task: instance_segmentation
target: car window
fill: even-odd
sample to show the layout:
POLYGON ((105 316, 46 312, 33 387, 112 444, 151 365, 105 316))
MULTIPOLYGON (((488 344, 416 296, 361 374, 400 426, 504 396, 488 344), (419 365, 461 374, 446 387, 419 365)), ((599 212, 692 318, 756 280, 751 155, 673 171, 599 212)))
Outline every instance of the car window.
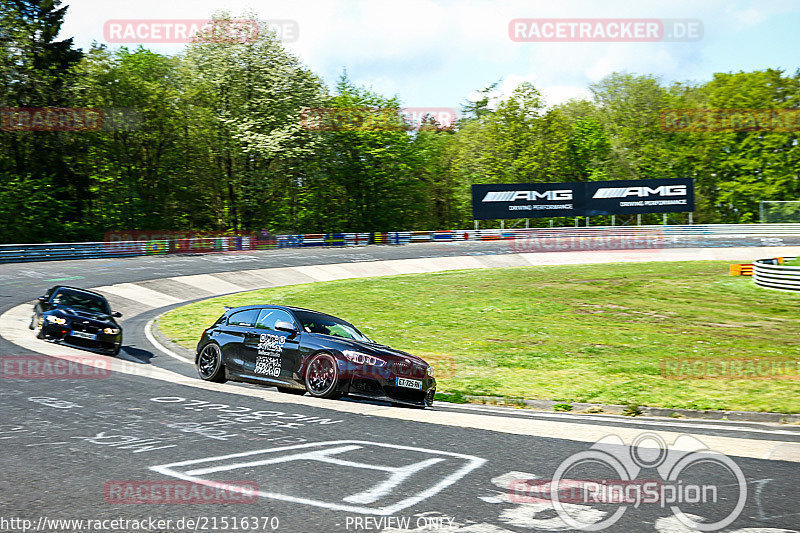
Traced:
POLYGON ((260 329, 275 330, 275 323, 279 321, 285 321, 294 324, 294 321, 291 315, 287 312, 281 309, 262 309, 259 314, 256 325, 255 327, 260 329))
POLYGON ((88 293, 67 289, 63 289, 56 292, 52 299, 53 304, 96 312, 109 314, 110 310, 106 301, 102 298, 88 293))
POLYGON ((297 316, 306 332, 328 335, 363 341, 368 341, 370 340, 352 325, 340 319, 320 313, 302 310, 295 310, 295 315, 297 316))
POLYGON ((250 309, 234 313, 228 318, 228 325, 246 327, 254 327, 258 315, 259 309, 250 309))

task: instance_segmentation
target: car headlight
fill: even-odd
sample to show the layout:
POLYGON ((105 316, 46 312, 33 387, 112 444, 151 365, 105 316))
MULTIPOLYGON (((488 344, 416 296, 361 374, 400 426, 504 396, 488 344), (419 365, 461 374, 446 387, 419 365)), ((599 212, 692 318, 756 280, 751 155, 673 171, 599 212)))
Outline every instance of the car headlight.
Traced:
POLYGON ((363 364, 372 366, 383 367, 387 362, 378 357, 352 350, 343 350, 342 354, 350 361, 357 364, 363 364))
POLYGON ((48 322, 60 325, 66 325, 67 323, 66 319, 57 316, 51 315, 47 315, 46 319, 48 322))
POLYGON ((121 331, 117 328, 108 327, 103 330, 104 334, 113 335, 117 334, 121 331))
POLYGON ((429 365, 427 368, 426 373, 428 377, 433 377, 434 375, 434 369, 433 367, 429 365))

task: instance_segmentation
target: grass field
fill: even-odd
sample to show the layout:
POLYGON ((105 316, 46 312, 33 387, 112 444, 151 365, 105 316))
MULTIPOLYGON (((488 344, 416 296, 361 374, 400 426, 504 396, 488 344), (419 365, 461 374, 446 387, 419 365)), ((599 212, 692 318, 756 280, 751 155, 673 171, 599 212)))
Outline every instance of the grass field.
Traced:
POLYGON ((537 267, 472 270, 338 281, 267 289, 200 302, 171 311, 159 320, 160 331, 185 346, 193 349, 202 331, 222 313, 223 307, 259 303, 289 304, 324 311, 351 321, 373 339, 421 356, 437 367, 439 392, 555 400, 563 403, 592 402, 684 408, 800 412, 800 380, 797 375, 779 378, 669 379, 663 377, 661 360, 706 358, 710 360, 775 358, 797 362, 800 354, 800 295, 757 288, 748 277, 727 277, 728 262, 686 262, 537 267))

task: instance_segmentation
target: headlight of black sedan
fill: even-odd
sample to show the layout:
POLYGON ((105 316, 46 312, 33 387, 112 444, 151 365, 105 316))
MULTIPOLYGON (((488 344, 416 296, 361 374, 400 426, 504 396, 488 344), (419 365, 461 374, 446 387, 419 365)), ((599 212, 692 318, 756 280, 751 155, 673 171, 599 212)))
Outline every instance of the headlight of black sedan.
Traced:
POLYGON ((386 365, 386 361, 378 357, 361 352, 350 350, 342 350, 342 354, 350 361, 357 364, 361 364, 371 366, 382 367, 386 365))

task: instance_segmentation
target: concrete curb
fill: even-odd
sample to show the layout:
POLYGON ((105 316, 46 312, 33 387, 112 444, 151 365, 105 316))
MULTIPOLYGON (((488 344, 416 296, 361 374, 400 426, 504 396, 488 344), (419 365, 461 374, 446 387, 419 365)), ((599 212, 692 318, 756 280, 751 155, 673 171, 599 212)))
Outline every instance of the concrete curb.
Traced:
POLYGON ((704 420, 720 420, 756 422, 782 424, 800 424, 800 414, 793 414, 769 412, 699 410, 638 406, 639 414, 635 415, 628 414, 633 406, 611 404, 558 402, 549 400, 525 399, 464 395, 463 398, 474 404, 486 404, 524 407, 542 411, 552 411, 567 414, 571 413, 582 414, 588 413, 597 414, 613 414, 617 415, 680 418, 704 420), (570 411, 555 410, 554 405, 566 405, 573 407, 570 411))
POLYGON ((194 364, 195 352, 184 347, 169 338, 160 331, 158 324, 159 318, 164 315, 162 314, 153 319, 151 327, 151 332, 155 339, 165 347, 185 359, 187 363, 194 364))

